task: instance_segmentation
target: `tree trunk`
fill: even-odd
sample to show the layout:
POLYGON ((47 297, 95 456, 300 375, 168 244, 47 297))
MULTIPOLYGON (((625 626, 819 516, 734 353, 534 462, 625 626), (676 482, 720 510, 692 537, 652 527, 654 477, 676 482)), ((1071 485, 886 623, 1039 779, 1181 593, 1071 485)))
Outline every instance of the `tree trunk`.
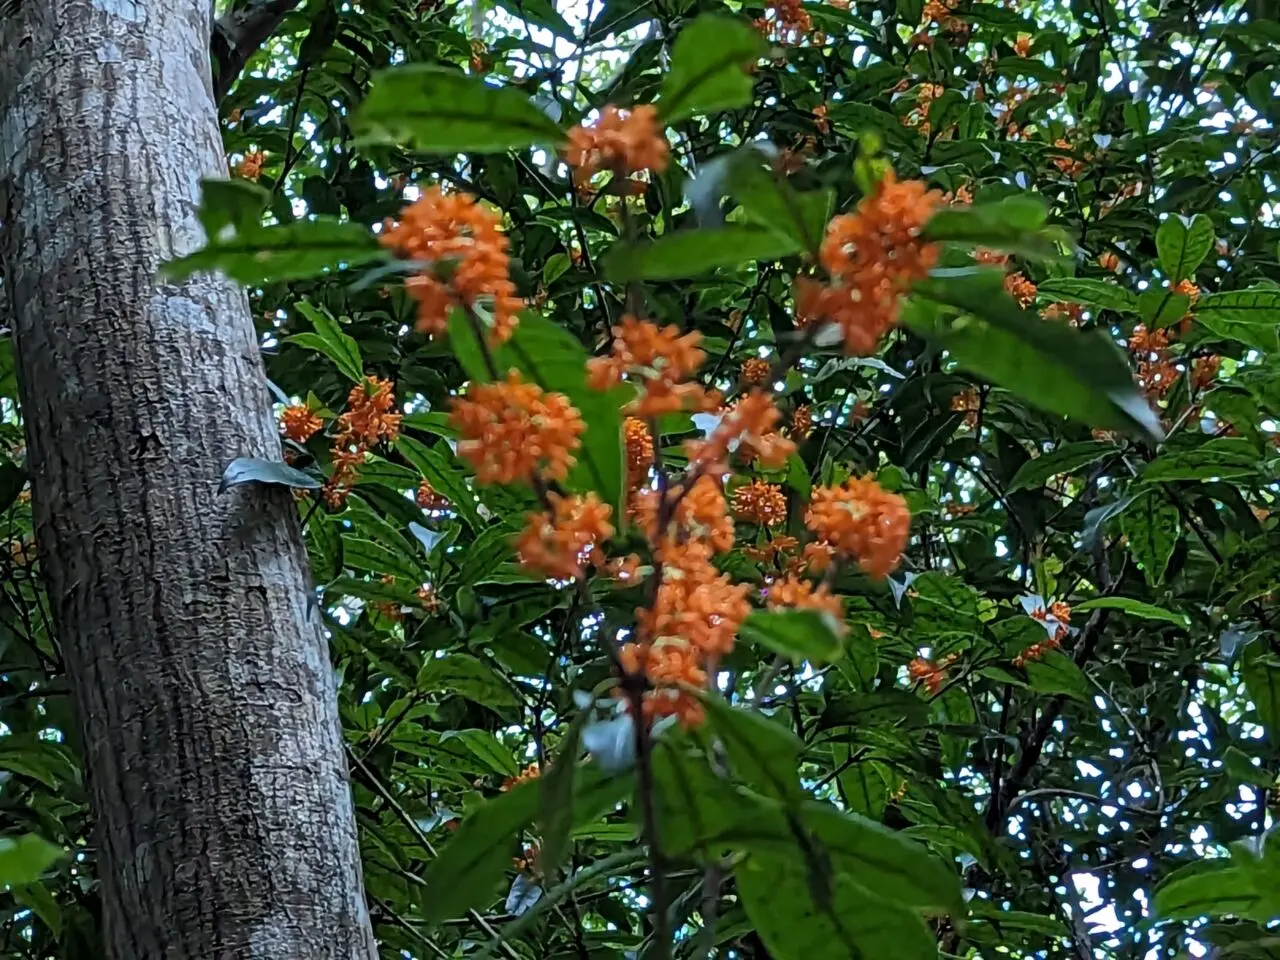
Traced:
POLYGON ((195 213, 200 178, 226 174, 209 77, 210 0, 22 0, 17 13, 0 22, 0 249, 16 345, 41 561, 82 726, 91 793, 99 820, 98 862, 108 956, 118 960, 177 958, 312 960, 377 956, 363 895, 355 825, 324 628, 312 604, 297 511, 288 490, 248 485, 218 496, 220 473, 238 455, 280 459, 256 337, 244 294, 223 278, 203 275, 176 285, 158 279, 157 267, 201 244, 195 213))

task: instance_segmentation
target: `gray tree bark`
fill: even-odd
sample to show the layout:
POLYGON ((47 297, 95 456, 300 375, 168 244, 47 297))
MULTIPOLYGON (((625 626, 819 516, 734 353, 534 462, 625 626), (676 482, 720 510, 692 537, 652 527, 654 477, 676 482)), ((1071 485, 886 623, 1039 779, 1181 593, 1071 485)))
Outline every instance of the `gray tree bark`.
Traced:
POLYGON ((41 562, 83 730, 90 787, 99 822, 98 858, 107 955, 115 960, 174 958, 313 960, 376 957, 362 886, 354 816, 323 626, 308 602, 309 578, 295 505, 287 489, 245 486, 217 495, 220 473, 236 456, 280 457, 254 329, 243 292, 221 277, 199 276, 175 285, 157 278, 157 267, 203 242, 194 216, 201 177, 226 175, 209 75, 210 0, 25 0, 0 26, 0 254, 17 353, 41 562))

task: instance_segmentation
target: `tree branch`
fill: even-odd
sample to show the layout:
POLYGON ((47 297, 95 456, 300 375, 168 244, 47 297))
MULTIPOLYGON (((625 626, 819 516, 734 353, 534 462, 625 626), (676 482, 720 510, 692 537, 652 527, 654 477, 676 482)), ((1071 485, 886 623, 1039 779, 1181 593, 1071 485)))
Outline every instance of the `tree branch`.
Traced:
POLYGON ((253 55, 273 33, 285 17, 299 5, 300 0, 251 0, 245 8, 231 11, 214 22, 211 48, 215 68, 214 83, 214 103, 220 103, 253 55))

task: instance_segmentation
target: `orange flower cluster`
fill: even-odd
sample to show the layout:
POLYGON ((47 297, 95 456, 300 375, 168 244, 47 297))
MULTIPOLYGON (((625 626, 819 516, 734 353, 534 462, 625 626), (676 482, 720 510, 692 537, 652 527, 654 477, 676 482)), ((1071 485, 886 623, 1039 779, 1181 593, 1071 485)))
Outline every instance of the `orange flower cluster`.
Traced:
POLYGON ((569 132, 565 158, 574 171, 574 182, 580 185, 602 170, 612 171, 619 178, 646 170, 660 173, 666 169, 669 159, 669 145, 659 126, 656 108, 649 104, 621 110, 611 105, 604 107, 594 125, 578 125, 569 132))
POLYGON ((956 5, 957 0, 927 0, 923 8, 923 23, 940 23, 950 17, 956 5))
POLYGON ((1191 382, 1194 389, 1203 390, 1210 386, 1217 377, 1221 364, 1221 357, 1217 355, 1197 357, 1193 362, 1191 370, 1191 382))
POLYGON ((694 538, 681 542, 668 537, 654 553, 661 566, 662 579, 652 608, 637 610, 639 641, 625 645, 621 652, 622 665, 629 674, 643 673, 656 688, 645 694, 644 713, 648 717, 676 714, 685 725, 695 725, 703 719, 702 706, 695 697, 673 685, 681 683, 696 687, 704 686, 707 679, 706 664, 718 661, 732 650, 739 627, 750 612, 747 584, 734 585, 727 574, 720 574, 711 562, 712 545, 694 538))
POLYGON ((813 428, 813 419, 811 409, 808 405, 800 405, 793 411, 791 426, 791 436, 797 441, 802 441, 809 436, 813 428))
POLYGON ((479 205, 474 197, 464 193, 446 194, 436 185, 403 211, 399 223, 388 220, 381 235, 382 244, 403 257, 423 262, 423 270, 406 281, 406 288, 418 302, 417 330, 435 337, 446 330, 450 307, 461 307, 475 312, 488 327, 490 341, 496 344, 508 340, 518 323, 518 312, 523 305, 509 276, 508 238, 501 232, 499 216, 479 205))
POLYGON ((1072 612, 1070 606, 1063 601, 1052 603, 1047 613, 1042 607, 1032 611, 1029 616, 1044 623, 1050 616, 1059 623, 1055 633, 1043 641, 1029 645, 1012 661, 1017 668, 1024 668, 1026 663, 1042 659, 1049 651, 1059 649, 1063 640, 1067 635, 1072 612))
POLYGON ((1105 251, 1097 257, 1099 266, 1106 270, 1117 272, 1120 266, 1120 261, 1118 255, 1111 251, 1105 251))
POLYGON ((824 103, 815 106, 811 112, 814 119, 814 124, 819 133, 827 133, 830 127, 828 116, 828 106, 824 103))
POLYGON ((246 154, 236 169, 236 173, 242 178, 256 182, 260 177, 265 161, 265 151, 254 151, 246 154))
POLYGON ((428 480, 423 479, 420 483, 416 493, 416 502, 419 507, 428 512, 439 511, 448 509, 450 505, 448 498, 436 491, 428 480))
POLYGON ((588 382, 595 390, 607 390, 626 379, 639 387, 639 395, 625 409, 629 415, 646 418, 687 410, 697 411, 714 409, 720 402, 719 395, 705 390, 699 384, 686 382, 705 360, 705 352, 698 347, 702 335, 694 331, 682 336, 675 324, 659 329, 656 324, 626 314, 612 331, 614 339, 610 356, 593 358, 588 363, 588 382))
POLYGON ((909 538, 910 514, 902 497, 883 490, 876 481, 869 477, 851 478, 839 487, 823 486, 814 488, 805 523, 820 539, 829 543, 838 553, 855 558, 866 573, 874 579, 884 579, 899 563, 909 538))
POLYGON ((813 32, 812 18, 803 8, 801 0, 769 0, 767 16, 754 21, 755 28, 766 37, 780 43, 798 43, 813 32))
POLYGON ((595 493, 565 497, 550 491, 547 495, 552 510, 529 514, 525 529, 514 542, 519 562, 527 570, 550 579, 567 580, 583 576, 586 562, 603 563, 605 559, 599 544, 612 537, 614 530, 610 523, 611 507, 601 501, 595 493))
POLYGON ((759 481, 754 481, 736 489, 733 496, 733 509, 735 514, 745 521, 763 526, 772 527, 779 525, 786 519, 787 501, 780 486, 759 481))
POLYGON ((403 414, 391 412, 394 405, 393 385, 387 380, 369 376, 352 388, 348 395, 346 411, 338 418, 339 443, 345 448, 358 446, 371 447, 382 441, 393 442, 398 437, 403 414))
POLYGON ((844 603, 842 598, 831 593, 827 585, 822 584, 815 588, 811 582, 792 574, 771 584, 767 589, 767 604, 770 609, 808 609, 828 613, 840 624, 844 621, 844 603))
POLYGON ((525 383, 517 372, 510 371, 507 380, 493 383, 473 383, 465 396, 454 400, 451 420, 461 435, 457 450, 475 466, 477 479, 483 483, 531 482, 536 478, 563 481, 575 460, 573 453, 580 445, 585 425, 579 413, 563 394, 545 392, 536 385, 525 383))
MULTIPOLYGON (((1053 156, 1051 163, 1064 175, 1073 178, 1078 176, 1083 172, 1085 165, 1084 161, 1067 156, 1053 156)), ((1066 139, 1060 138, 1054 142, 1054 147, 1062 150, 1071 150, 1071 144, 1066 139)))
POLYGON ((913 682, 922 682, 929 694, 935 696, 939 693, 945 684, 947 676, 946 671, 956 658, 954 654, 948 656, 937 662, 929 659, 917 657, 908 664, 908 675, 913 682))
POLYGON ((331 509, 343 507, 355 482, 358 469, 365 461, 370 448, 383 441, 391 443, 398 437, 403 414, 392 412, 394 397, 392 384, 387 380, 368 375, 349 392, 346 411, 337 419, 337 431, 331 449, 332 472, 320 494, 331 509))
POLYGON ((1005 275, 1004 282, 1005 289, 1022 308, 1027 308, 1034 302, 1037 292, 1037 286, 1023 274, 1018 271, 1005 275))
POLYGON ((953 396, 951 400, 951 411, 956 412, 965 412, 964 424, 970 429, 976 429, 978 424, 981 402, 977 388, 971 387, 953 396))
POLYGON ((768 383, 772 367, 768 361, 762 358, 754 357, 746 360, 742 365, 741 378, 746 383, 756 385, 764 385, 768 383))
POLYGON ((839 324, 843 331, 846 352, 857 356, 872 353, 881 337, 897 322, 901 295, 912 282, 924 277, 937 260, 937 246, 921 241, 920 234, 942 199, 940 192, 928 190, 921 181, 899 182, 890 171, 860 203, 855 214, 834 217, 828 225, 819 258, 833 282, 826 286, 806 277, 797 282, 797 312, 809 321, 818 317, 839 324))
POLYGON ((626 473, 628 489, 632 489, 639 485, 647 476, 654 459, 654 438, 645 422, 635 417, 627 417, 624 421, 624 436, 626 456, 626 473))
POLYGON ((1198 285, 1192 279, 1183 279, 1173 287, 1172 292, 1176 294, 1188 297, 1191 303, 1195 304, 1199 298, 1201 291, 1198 285))
POLYGON ((295 404, 287 407, 283 410, 280 421, 280 429, 283 436, 296 443, 304 444, 317 432, 324 426, 323 420, 305 405, 295 404))
POLYGON ((977 248, 974 253, 974 258, 976 263, 984 265, 990 265, 1003 266, 1007 264, 1009 260, 1009 255, 1004 253, 984 248, 977 248))
POLYGON ((734 524, 728 512, 728 505, 717 480, 705 472, 696 479, 686 492, 683 486, 676 486, 667 493, 669 503, 676 503, 667 530, 658 530, 660 494, 655 490, 642 490, 634 493, 631 504, 632 519, 648 536, 652 544, 690 536, 703 541, 715 552, 723 552, 732 548, 734 541, 734 524))
POLYGON ((506 778, 501 788, 501 792, 506 792, 524 783, 539 779, 543 771, 538 763, 535 762, 522 769, 517 775, 506 778))
POLYGON ((1078 327, 1083 320, 1084 309, 1080 304, 1067 302, 1058 302, 1049 305, 1041 311, 1041 317, 1046 320, 1064 320, 1070 327, 1078 327))
POLYGON ((735 403, 723 417, 718 425, 704 441, 687 441, 685 446, 691 468, 695 471, 726 472, 729 458, 733 452, 739 451, 749 459, 757 459, 766 467, 781 467, 796 448, 794 442, 777 432, 781 415, 774 404, 771 395, 759 390, 754 390, 735 403))
POLYGON ((1015 40, 1013 47, 1015 55, 1022 58, 1028 57, 1031 52, 1032 37, 1027 34, 1019 34, 1015 40))
POLYGON ((1128 344, 1138 363, 1135 380, 1150 400, 1160 400, 1170 391, 1179 374, 1170 354, 1171 338, 1167 329, 1148 331, 1145 325, 1138 324, 1130 338, 1128 344))

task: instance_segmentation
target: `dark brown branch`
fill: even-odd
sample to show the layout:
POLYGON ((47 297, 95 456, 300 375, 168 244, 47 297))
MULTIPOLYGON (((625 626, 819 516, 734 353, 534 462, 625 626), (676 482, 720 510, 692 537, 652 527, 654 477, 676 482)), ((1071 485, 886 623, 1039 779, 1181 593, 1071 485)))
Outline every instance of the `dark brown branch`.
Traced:
POLYGON ((215 21, 211 46, 215 70, 214 81, 215 102, 220 103, 253 55, 266 41, 278 27, 284 18, 299 5, 300 0, 252 0, 245 8, 231 11, 215 21))

